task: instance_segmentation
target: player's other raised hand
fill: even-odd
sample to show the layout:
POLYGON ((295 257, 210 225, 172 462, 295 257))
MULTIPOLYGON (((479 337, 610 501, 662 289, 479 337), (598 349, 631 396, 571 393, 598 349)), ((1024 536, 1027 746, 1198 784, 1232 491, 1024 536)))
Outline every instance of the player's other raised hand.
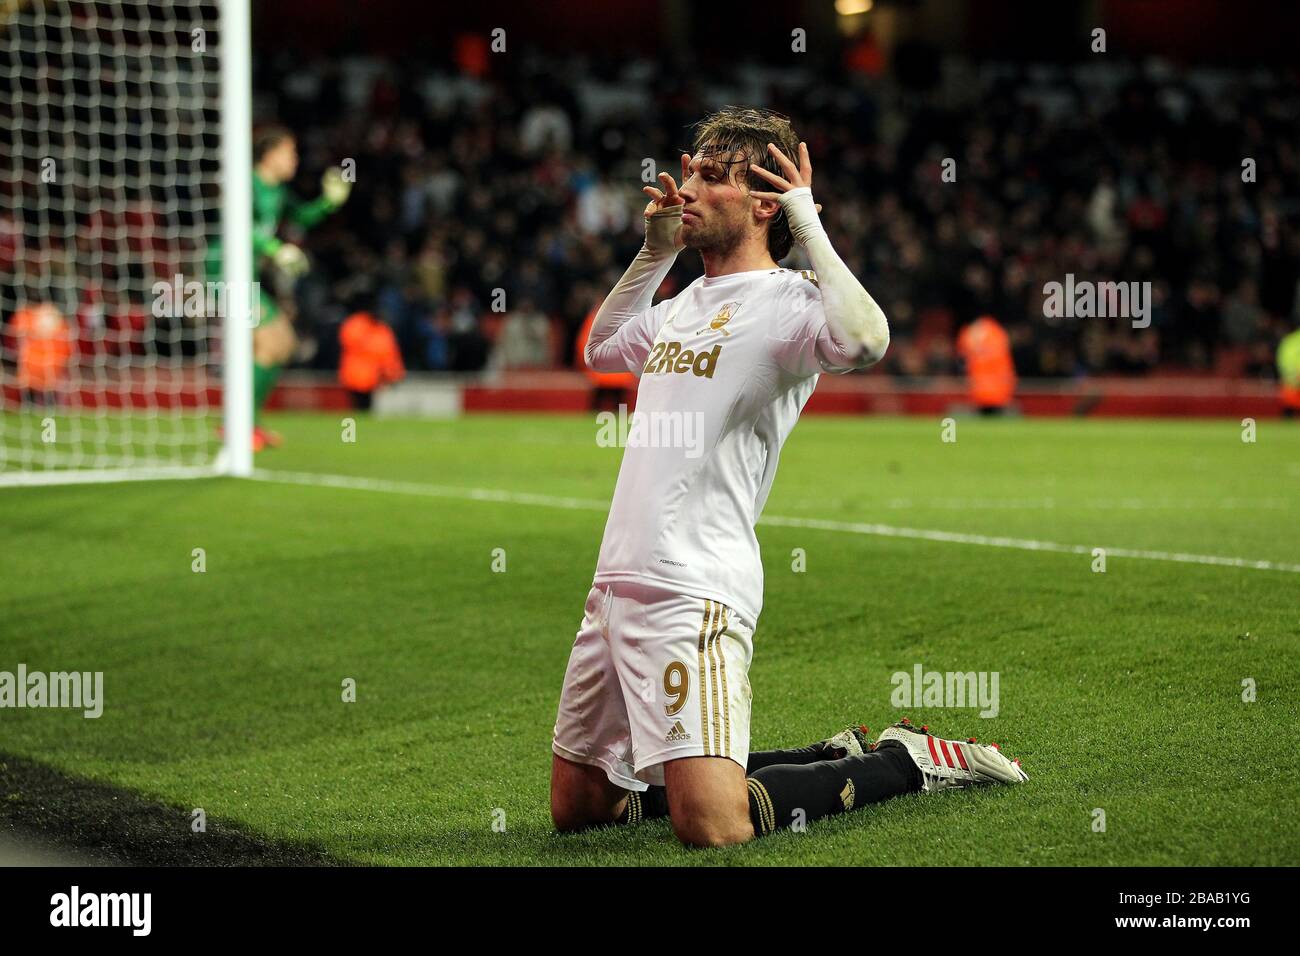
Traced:
POLYGON ((348 200, 352 187, 351 182, 346 179, 338 168, 331 167, 324 172, 321 182, 322 193, 328 202, 336 208, 341 206, 348 200))
POLYGON ((787 215, 794 241, 804 246, 814 234, 823 231, 817 214, 821 212, 822 206, 811 201, 812 167, 806 143, 801 142, 798 149, 800 161, 798 167, 776 144, 768 143, 768 149, 785 174, 784 178, 775 174, 755 163, 750 163, 750 170, 770 183, 781 192, 751 190, 751 198, 779 203, 787 215))
MULTIPOLYGON (((648 185, 643 187, 643 191, 650 199, 644 211, 646 226, 646 243, 649 248, 661 251, 675 251, 684 247, 681 235, 681 213, 684 200, 678 191, 678 184, 668 172, 661 172, 657 178, 663 189, 648 185)), ((682 182, 686 181, 690 154, 683 153, 680 158, 682 170, 682 182)))

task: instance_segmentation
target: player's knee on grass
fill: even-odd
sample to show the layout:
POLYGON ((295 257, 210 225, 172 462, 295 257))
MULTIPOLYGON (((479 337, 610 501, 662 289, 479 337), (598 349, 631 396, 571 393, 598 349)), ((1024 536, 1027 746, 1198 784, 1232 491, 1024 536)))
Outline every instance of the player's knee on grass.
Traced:
POLYGON ((737 817, 731 813, 697 814, 680 821, 675 815, 671 817, 675 835, 684 845, 699 848, 728 846, 746 842, 754 837, 754 831, 746 809, 744 817, 737 817))
POLYGON ((664 769, 669 812, 675 834, 682 843, 696 847, 714 847, 746 842, 755 835, 750 816, 744 768, 728 758, 693 757, 667 762, 664 769))
POLYGON ((675 802, 669 797, 670 817, 676 837, 684 844, 693 847, 721 847, 746 842, 754 837, 754 831, 749 814, 747 796, 743 795, 738 802, 729 798, 724 800, 684 798, 675 802))
POLYGON ((550 799, 552 821, 556 829, 562 832, 571 832, 615 822, 622 810, 628 792, 611 783, 600 768, 578 764, 553 754, 550 799))

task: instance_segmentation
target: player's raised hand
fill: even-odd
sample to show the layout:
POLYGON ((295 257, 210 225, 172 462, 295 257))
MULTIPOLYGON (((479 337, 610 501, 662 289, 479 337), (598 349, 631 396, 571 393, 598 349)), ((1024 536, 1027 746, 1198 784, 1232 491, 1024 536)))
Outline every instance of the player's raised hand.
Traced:
MULTIPOLYGON (((646 222, 646 241, 649 248, 667 251, 671 242, 671 250, 680 250, 684 245, 681 235, 680 211, 685 201, 679 192, 677 183, 669 173, 661 172, 658 176, 662 189, 647 185, 642 190, 650 199, 643 214, 646 222), (652 218, 661 213, 675 213, 662 218, 672 220, 667 223, 657 222, 652 218)), ((682 153, 681 157, 682 180, 684 184, 690 158, 689 154, 682 153)))
MULTIPOLYGON (((660 172, 657 178, 663 189, 648 185, 643 187, 643 192, 650 198, 643 215, 647 218, 672 206, 684 204, 684 200, 679 193, 677 183, 668 172, 660 172)), ((682 174, 682 181, 685 182, 690 156, 684 152, 681 156, 682 174)))
MULTIPOLYGON (((799 147, 800 166, 796 167, 793 161, 775 144, 769 143, 767 148, 776 158, 778 164, 785 174, 784 178, 755 163, 750 164, 751 170, 772 184, 779 192, 751 191, 750 197, 780 202, 784 192, 802 187, 812 187, 812 167, 806 143, 800 142, 799 147)), ((822 208, 819 203, 815 207, 819 213, 822 208)))

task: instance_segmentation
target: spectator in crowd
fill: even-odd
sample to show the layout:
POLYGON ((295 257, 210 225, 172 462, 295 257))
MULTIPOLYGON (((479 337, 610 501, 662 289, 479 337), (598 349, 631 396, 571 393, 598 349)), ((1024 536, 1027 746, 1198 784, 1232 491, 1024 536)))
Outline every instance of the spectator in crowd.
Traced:
POLYGON ((518 308, 507 313, 493 352, 492 364, 495 368, 506 369, 551 367, 554 363, 551 341, 551 324, 546 315, 537 309, 534 299, 528 295, 521 300, 518 308))

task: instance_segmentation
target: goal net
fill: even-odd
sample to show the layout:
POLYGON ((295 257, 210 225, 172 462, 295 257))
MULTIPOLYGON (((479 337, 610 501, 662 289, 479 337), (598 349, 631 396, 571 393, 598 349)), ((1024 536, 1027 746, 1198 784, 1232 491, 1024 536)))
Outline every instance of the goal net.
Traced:
POLYGON ((221 435, 223 329, 231 307, 211 264, 222 227, 223 177, 220 15, 216 0, 73 2, 66 0, 0 0, 0 94, 9 132, 0 136, 0 473, 0 485, 205 475, 230 470, 221 435))

